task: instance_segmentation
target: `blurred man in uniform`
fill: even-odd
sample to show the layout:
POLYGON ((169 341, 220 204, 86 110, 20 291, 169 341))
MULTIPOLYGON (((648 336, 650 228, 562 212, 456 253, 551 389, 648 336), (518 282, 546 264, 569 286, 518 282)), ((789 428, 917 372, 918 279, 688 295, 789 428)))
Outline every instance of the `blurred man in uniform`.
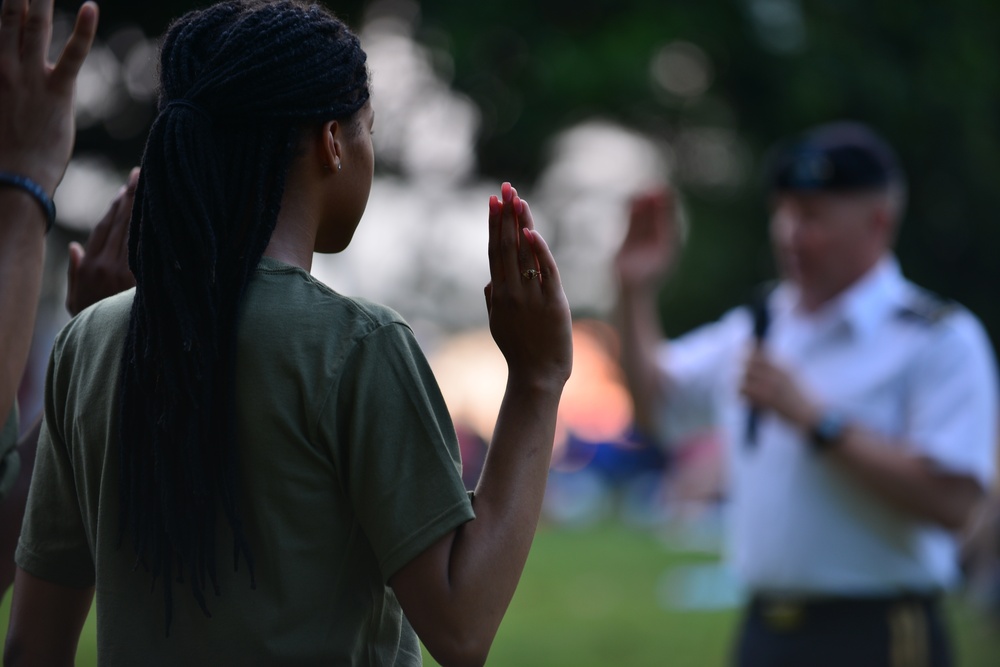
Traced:
POLYGON ((904 206, 906 182, 891 148, 869 128, 852 122, 820 126, 778 148, 770 163, 770 232, 781 281, 745 306, 676 340, 664 342, 656 306, 656 292, 677 259, 679 249, 672 195, 662 192, 633 201, 629 230, 617 257, 624 364, 640 428, 672 440, 714 424, 725 432, 730 490, 729 560, 750 595, 734 650, 739 667, 860 667, 945 666, 953 660, 938 598, 958 577, 954 531, 962 527, 993 475, 997 417, 996 363, 983 328, 972 314, 917 287, 904 278, 891 250, 904 206))

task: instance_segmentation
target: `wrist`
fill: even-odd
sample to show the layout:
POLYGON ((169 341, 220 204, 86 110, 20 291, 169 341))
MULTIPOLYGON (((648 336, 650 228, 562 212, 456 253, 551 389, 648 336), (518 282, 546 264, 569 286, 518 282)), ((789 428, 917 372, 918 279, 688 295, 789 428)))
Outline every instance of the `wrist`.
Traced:
POLYGON ((627 316, 630 314, 641 313, 643 317, 655 317, 658 312, 658 304, 659 286, 655 284, 643 283, 627 283, 621 282, 619 286, 618 299, 618 310, 627 316))
POLYGON ((32 178, 20 173, 0 170, 0 189, 12 191, 33 199, 36 205, 40 207, 45 219, 45 232, 47 233, 51 228, 56 216, 56 211, 54 203, 50 195, 42 185, 32 178))
POLYGON ((844 414, 834 409, 826 409, 817 412, 806 431, 809 443, 813 450, 819 452, 826 452, 840 447, 845 439, 849 426, 849 422, 844 414))
POLYGON ((62 178, 66 167, 65 163, 58 169, 54 169, 45 161, 25 159, 18 159, 15 155, 14 159, 0 159, 0 172, 22 176, 38 184, 48 197, 53 197, 56 189, 62 178))
POLYGON ((507 393, 515 393, 520 396, 532 397, 533 399, 543 401, 547 399, 554 399, 557 403, 561 397, 567 379, 556 373, 545 374, 541 373, 519 373, 509 369, 507 383, 507 393))

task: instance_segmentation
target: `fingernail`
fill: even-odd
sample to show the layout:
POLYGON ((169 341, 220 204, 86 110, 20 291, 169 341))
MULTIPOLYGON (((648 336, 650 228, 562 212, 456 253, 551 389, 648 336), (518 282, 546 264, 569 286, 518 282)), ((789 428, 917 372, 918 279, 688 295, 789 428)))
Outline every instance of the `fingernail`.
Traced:
POLYGON ((502 184, 501 192, 504 202, 510 202, 512 199, 512 192, 513 188, 509 182, 506 182, 502 184))
POLYGON ((489 209, 491 215, 495 215, 499 214, 501 207, 500 202, 496 196, 491 196, 489 202, 489 209))
POLYGON ((522 202, 516 195, 513 198, 513 207, 516 213, 521 214, 523 209, 522 202))

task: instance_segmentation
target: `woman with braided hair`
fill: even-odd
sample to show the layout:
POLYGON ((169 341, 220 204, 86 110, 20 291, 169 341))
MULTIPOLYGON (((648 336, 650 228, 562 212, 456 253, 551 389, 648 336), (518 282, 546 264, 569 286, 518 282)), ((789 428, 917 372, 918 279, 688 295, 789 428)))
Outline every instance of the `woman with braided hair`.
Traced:
POLYGON ((170 27, 161 46, 159 111, 148 137, 129 230, 129 257, 137 288, 84 310, 57 338, 50 361, 44 422, 29 505, 17 554, 18 571, 5 658, 9 664, 71 665, 84 617, 97 591, 98 655, 101 665, 419 665, 418 636, 441 664, 482 664, 519 579, 538 519, 561 392, 571 368, 570 316, 554 259, 532 224, 529 207, 507 183, 488 204, 490 282, 485 291, 492 333, 509 366, 507 389, 482 477, 473 497, 462 487, 457 440, 439 390, 407 324, 389 308, 336 293, 308 275, 313 252, 339 252, 348 245, 365 209, 373 177, 372 112, 365 55, 354 35, 327 10, 297 0, 231 0, 185 15, 170 27))

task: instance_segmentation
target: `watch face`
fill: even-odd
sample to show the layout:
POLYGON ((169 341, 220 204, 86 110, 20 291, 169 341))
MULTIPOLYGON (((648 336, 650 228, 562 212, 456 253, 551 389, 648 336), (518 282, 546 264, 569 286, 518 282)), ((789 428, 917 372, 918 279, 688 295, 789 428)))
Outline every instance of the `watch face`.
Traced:
POLYGON ((845 429, 846 422, 843 416, 838 413, 832 412, 827 412, 821 418, 814 428, 811 434, 811 441, 820 449, 825 449, 837 443, 841 438, 845 429))

